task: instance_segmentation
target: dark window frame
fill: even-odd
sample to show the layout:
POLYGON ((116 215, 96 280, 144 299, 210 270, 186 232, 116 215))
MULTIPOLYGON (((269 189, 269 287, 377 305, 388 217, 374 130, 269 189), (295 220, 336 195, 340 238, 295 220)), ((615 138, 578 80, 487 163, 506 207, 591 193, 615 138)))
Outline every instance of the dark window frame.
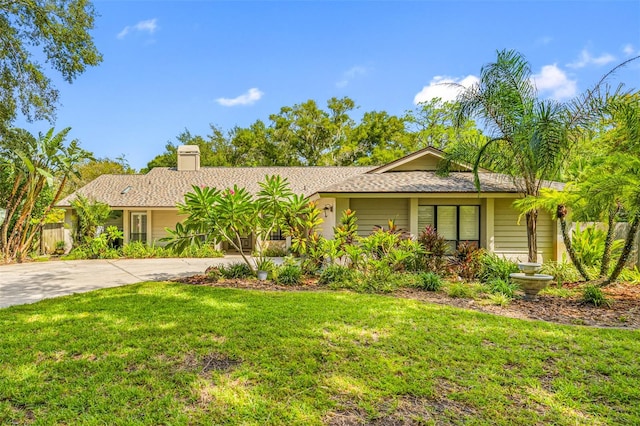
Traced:
POLYGON ((438 227, 438 207, 456 207, 456 240, 445 240, 449 243, 454 243, 455 247, 457 248, 461 242, 476 243, 477 248, 481 248, 482 234, 482 226, 481 228, 482 220, 482 210, 480 205, 476 204, 420 204, 419 206, 425 207, 429 206, 434 208, 433 216, 434 220, 434 226, 437 233, 438 227), (460 207, 474 207, 478 209, 478 218, 477 222, 478 236, 478 240, 460 239, 460 207))

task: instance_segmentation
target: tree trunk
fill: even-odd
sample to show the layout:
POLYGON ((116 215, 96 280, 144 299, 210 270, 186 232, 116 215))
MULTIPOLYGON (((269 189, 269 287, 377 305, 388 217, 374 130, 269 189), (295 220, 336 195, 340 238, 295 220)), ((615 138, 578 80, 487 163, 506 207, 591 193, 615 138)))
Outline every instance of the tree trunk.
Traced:
POLYGON ((605 278, 608 273, 611 256, 611 252, 614 239, 614 235, 615 217, 620 207, 616 207, 611 209, 610 208, 608 219, 608 227, 605 242, 603 254, 601 261, 601 266, 599 274, 599 278, 605 278))
POLYGON ((537 262, 537 222, 538 210, 532 210, 526 213, 527 228, 528 252, 528 262, 537 262))
POLYGON ((572 245, 571 240, 568 234, 567 229, 567 225, 566 221, 564 217, 559 216, 560 225, 564 243, 568 254, 572 262, 578 271, 585 281, 589 281, 590 279, 582 263, 578 257, 572 245))
POLYGON ((616 266, 607 280, 602 283, 602 287, 608 285, 616 281, 625 266, 628 259, 630 255, 633 250, 633 245, 635 241, 638 231, 640 227, 640 216, 636 215, 633 220, 630 224, 630 226, 621 255, 617 262, 616 266))

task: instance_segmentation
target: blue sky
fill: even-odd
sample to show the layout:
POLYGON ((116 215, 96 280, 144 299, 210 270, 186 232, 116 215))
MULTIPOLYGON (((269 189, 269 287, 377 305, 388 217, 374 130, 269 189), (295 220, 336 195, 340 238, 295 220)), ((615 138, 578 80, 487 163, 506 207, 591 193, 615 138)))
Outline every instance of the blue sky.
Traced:
MULTIPOLYGON (((55 128, 72 127, 71 135, 99 157, 124 155, 136 170, 163 151, 165 144, 187 127, 193 134, 209 134, 209 123, 229 130, 233 125, 246 126, 279 111, 280 107, 313 99, 323 106, 330 97, 350 96, 359 107, 356 117, 367 111, 382 110, 398 115, 431 96, 451 97, 439 83, 445 81, 472 82, 482 65, 495 59, 495 51, 507 48, 521 51, 531 63, 542 96, 566 100, 595 84, 605 72, 629 57, 640 55, 640 1, 632 1, 388 1, 233 1, 94 1, 99 16, 92 35, 105 60, 101 65, 89 70, 70 85, 53 78, 62 95, 55 128)), ((630 88, 640 88, 640 60, 615 75, 612 84, 623 82, 630 88)), ((34 132, 45 131, 51 126, 45 122, 17 124, 34 132)))

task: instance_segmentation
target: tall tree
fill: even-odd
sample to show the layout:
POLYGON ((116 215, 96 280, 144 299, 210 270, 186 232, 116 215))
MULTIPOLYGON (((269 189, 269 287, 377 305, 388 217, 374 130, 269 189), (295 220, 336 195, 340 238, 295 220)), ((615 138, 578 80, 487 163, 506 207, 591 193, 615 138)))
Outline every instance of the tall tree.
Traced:
POLYGON ((0 225, 0 251, 5 262, 16 260, 21 261, 28 255, 39 229, 45 222, 47 215, 60 198, 70 176, 77 173, 77 164, 90 157, 90 153, 80 148, 76 140, 65 144, 70 128, 65 129, 58 133, 52 128, 45 134, 34 137, 24 130, 14 129, 6 133, 0 140, 0 158, 4 171, 4 181, 9 185, 3 186, 5 193, 0 204, 6 211, 5 219, 0 225), (41 211, 37 211, 36 207, 42 200, 42 196, 48 194, 47 203, 41 211))
POLYGON ((95 46, 89 32, 94 26, 95 12, 89 0, 0 0, 0 97, 0 131, 6 131, 10 123, 16 118, 19 110, 29 119, 52 119, 58 99, 58 93, 45 73, 39 57, 43 58, 47 64, 60 73, 64 80, 70 83, 89 66, 95 66, 101 62, 102 57, 95 46))
POLYGON ((313 166, 335 164, 334 153, 339 149, 340 143, 346 139, 346 134, 354 124, 347 113, 355 108, 355 103, 350 99, 346 97, 341 99, 333 98, 327 102, 329 112, 319 108, 314 100, 309 100, 301 104, 297 104, 292 107, 282 107, 278 114, 273 114, 269 117, 273 124, 272 129, 273 142, 282 146, 295 155, 293 160, 302 165, 308 165, 313 166))
MULTIPOLYGON (((496 61, 482 67, 479 82, 462 91, 458 97, 459 107, 455 123, 460 126, 473 116, 481 119, 488 133, 488 140, 477 150, 463 143, 450 153, 451 158, 469 160, 469 152, 472 152, 476 184, 481 189, 477 172, 481 162, 494 171, 510 175, 522 195, 537 197, 544 182, 557 176, 566 153, 569 149, 568 127, 566 121, 567 109, 564 105, 551 100, 540 100, 532 76, 530 65, 522 54, 508 49, 498 52, 496 61)), ((538 213, 537 208, 526 212, 526 220, 528 244, 528 260, 534 263, 537 259, 537 242, 536 229, 538 213)))

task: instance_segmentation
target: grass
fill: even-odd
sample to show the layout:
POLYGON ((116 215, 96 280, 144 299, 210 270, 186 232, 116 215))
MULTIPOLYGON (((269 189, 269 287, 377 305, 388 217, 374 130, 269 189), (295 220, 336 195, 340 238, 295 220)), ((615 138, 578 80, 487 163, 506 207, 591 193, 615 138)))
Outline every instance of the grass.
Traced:
POLYGON ((597 329, 517 320, 386 296, 331 292, 261 292, 159 283, 146 283, 55 299, 0 310, 0 424, 257 424, 360 424, 365 423, 468 424, 640 424, 640 331, 597 329))

